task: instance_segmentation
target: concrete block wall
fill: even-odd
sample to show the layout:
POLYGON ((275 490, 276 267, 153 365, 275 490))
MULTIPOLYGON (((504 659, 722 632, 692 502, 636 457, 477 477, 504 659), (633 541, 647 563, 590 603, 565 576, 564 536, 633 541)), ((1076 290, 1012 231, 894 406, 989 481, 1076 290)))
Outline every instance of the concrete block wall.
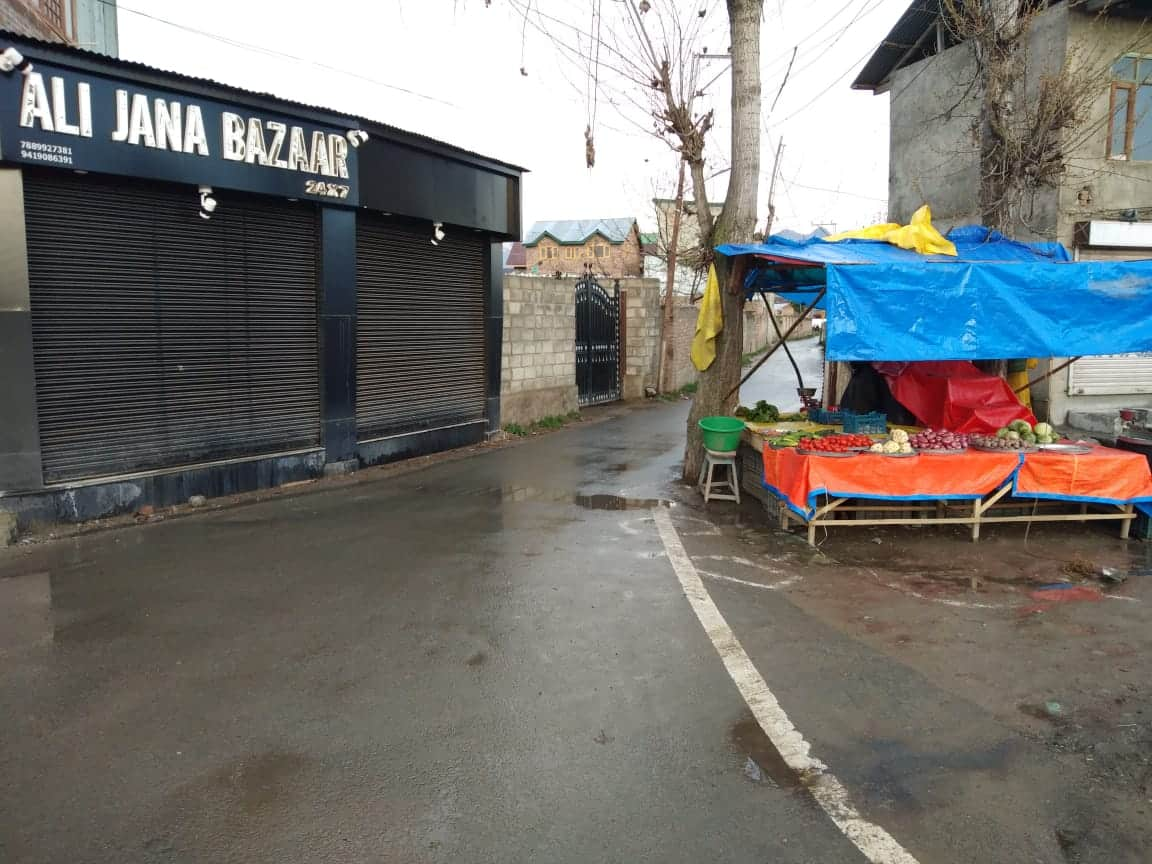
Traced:
POLYGON ((679 389, 697 380, 699 374, 691 360, 691 346, 694 338, 700 303, 693 305, 681 299, 676 305, 673 326, 673 342, 674 346, 673 363, 673 374, 670 382, 672 389, 679 389))
POLYGON ((746 304, 744 310, 743 343, 743 354, 755 353, 774 340, 775 335, 768 317, 766 307, 758 297, 746 304))
POLYGON ((501 381, 501 423, 524 425, 547 416, 563 415, 579 408, 575 372, 575 321, 574 280, 535 277, 522 275, 506 275, 504 282, 504 308, 501 381))
POLYGON ((626 360, 623 381, 623 398, 628 399, 643 398, 647 387, 656 387, 658 370, 661 322, 661 301, 662 285, 658 280, 643 278, 619 279, 622 296, 622 315, 626 329, 626 360))

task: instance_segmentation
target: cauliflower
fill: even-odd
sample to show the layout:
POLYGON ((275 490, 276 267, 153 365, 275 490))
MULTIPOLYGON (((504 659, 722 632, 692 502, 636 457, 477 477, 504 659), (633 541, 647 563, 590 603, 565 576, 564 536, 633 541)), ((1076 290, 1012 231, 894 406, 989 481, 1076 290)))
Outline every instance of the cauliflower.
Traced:
POLYGON ((883 452, 887 454, 900 453, 900 444, 892 439, 883 444, 883 452))
POLYGON ((906 441, 900 445, 900 453, 910 453, 914 451, 910 443, 906 441))
POLYGON ((890 434, 891 440, 902 445, 909 441, 909 435, 904 429, 893 429, 890 434))
POLYGON ((870 452, 877 453, 884 453, 884 445, 880 443, 875 443, 870 448, 870 452))

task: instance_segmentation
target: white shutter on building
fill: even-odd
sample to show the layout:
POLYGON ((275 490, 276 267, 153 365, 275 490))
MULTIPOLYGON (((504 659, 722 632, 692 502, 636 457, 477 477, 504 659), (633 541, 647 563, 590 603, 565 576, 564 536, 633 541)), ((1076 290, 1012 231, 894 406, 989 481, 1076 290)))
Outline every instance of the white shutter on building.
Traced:
POLYGON ((1089 357, 1076 361, 1069 369, 1068 394, 1073 396, 1088 395, 1119 395, 1152 393, 1152 354, 1134 353, 1089 357))

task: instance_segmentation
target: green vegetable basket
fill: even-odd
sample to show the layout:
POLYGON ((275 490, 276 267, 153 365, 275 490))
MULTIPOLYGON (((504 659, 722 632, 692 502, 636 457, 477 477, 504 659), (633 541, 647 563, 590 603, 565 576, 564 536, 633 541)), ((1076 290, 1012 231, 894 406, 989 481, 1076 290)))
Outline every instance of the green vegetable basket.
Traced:
POLYGON ((698 424, 702 432, 703 441, 705 448, 714 452, 728 453, 737 450, 746 423, 742 420, 737 418, 724 416, 714 416, 701 419, 698 424))

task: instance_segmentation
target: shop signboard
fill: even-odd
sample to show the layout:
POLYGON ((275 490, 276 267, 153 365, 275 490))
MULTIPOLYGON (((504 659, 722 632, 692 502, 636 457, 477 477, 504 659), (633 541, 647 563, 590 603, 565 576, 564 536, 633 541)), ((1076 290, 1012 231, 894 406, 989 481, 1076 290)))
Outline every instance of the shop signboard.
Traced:
POLYGON ((33 55, 31 70, 0 75, 0 160, 31 165, 130 176, 322 201, 327 204, 355 206, 359 203, 355 130, 319 124, 250 107, 139 85, 133 82, 37 61, 33 55))

